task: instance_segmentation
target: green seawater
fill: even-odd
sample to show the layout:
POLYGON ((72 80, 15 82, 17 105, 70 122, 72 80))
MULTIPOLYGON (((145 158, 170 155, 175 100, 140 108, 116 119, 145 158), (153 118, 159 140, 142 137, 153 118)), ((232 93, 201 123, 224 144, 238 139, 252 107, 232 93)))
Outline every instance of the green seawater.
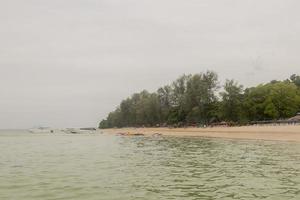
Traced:
POLYGON ((300 143, 292 142, 258 141, 252 140, 229 140, 223 139, 164 137, 131 137, 100 134, 82 134, 78 135, 58 134, 31 134, 24 131, 0 131, 0 200, 7 200, 155 200, 182 199, 186 200, 241 199, 267 199, 271 200, 300 199, 300 143))

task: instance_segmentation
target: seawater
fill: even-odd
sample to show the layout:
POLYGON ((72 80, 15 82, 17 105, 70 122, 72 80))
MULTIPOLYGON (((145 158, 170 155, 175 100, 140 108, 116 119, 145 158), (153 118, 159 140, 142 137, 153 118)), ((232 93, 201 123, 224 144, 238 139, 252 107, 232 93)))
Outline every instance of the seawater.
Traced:
POLYGON ((0 200, 123 200, 194 199, 208 200, 219 199, 267 199, 271 200, 300 199, 300 143, 291 142, 215 139, 192 137, 188 138, 176 137, 131 137, 100 134, 85 134, 79 135, 57 134, 31 134, 25 131, 0 131, 0 200))

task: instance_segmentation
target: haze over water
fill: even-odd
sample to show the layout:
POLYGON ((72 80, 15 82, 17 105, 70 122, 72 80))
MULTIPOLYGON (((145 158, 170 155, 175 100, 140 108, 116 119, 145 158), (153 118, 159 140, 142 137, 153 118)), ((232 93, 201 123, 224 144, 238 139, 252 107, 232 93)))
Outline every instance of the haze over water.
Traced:
POLYGON ((0 199, 11 200, 21 199, 26 200, 82 199, 89 200, 103 199, 107 200, 164 199, 266 199, 274 200, 293 199, 300 199, 300 144, 289 142, 227 140, 221 139, 170 137, 130 137, 95 134, 70 135, 64 134, 31 134, 24 131, 0 131, 0 199))

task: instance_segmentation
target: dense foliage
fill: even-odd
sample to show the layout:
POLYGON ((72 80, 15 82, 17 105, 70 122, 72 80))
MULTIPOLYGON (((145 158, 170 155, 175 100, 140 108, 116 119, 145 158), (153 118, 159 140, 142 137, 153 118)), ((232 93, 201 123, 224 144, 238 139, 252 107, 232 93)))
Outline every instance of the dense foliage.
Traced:
POLYGON ((232 80, 227 80, 222 89, 219 85, 217 73, 210 71, 206 72, 193 75, 183 75, 171 84, 160 88, 154 93, 150 93, 145 90, 139 93, 134 94, 129 98, 123 100, 116 110, 110 113, 106 119, 101 121, 99 125, 100 128, 123 127, 162 126, 170 125, 174 126, 193 125, 207 125, 218 122, 224 121, 239 124, 246 123, 252 121, 284 119, 295 115, 300 108, 300 76, 292 75, 289 80, 279 81, 274 80, 266 84, 261 84, 255 87, 243 89, 243 86, 232 80))

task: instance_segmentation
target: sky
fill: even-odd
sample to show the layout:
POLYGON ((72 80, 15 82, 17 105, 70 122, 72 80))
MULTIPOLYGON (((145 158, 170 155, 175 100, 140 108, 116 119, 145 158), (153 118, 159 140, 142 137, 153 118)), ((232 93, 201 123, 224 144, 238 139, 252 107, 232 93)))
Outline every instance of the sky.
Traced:
POLYGON ((292 73, 300 74, 300 1, 294 0, 143 0, 0 0, 0 128, 28 128, 40 126, 62 127, 87 127, 94 126, 119 104, 121 100, 143 89, 154 91, 159 87, 170 83, 182 74, 197 73, 212 69, 219 74, 220 84, 226 79, 234 79, 247 87, 275 79, 287 79, 292 73))

